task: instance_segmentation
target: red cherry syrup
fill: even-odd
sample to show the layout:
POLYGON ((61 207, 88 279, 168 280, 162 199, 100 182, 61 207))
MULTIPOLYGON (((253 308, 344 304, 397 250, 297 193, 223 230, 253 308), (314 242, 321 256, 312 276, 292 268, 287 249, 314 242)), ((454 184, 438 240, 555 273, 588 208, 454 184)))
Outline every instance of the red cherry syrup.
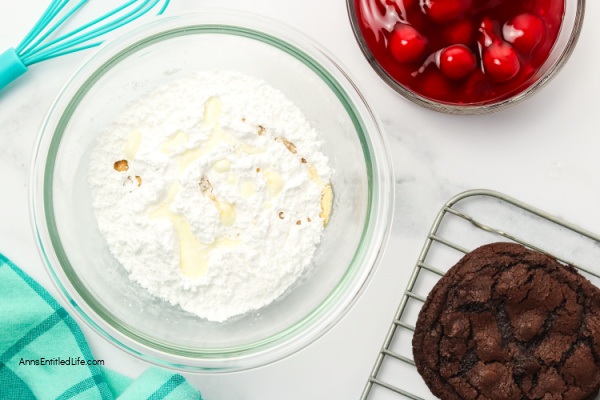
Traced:
POLYGON ((532 77, 548 58, 558 36, 564 15, 565 0, 354 0, 360 30, 369 49, 382 68, 395 80, 415 93, 435 101, 456 105, 483 105, 505 99, 524 90, 534 83, 532 77))

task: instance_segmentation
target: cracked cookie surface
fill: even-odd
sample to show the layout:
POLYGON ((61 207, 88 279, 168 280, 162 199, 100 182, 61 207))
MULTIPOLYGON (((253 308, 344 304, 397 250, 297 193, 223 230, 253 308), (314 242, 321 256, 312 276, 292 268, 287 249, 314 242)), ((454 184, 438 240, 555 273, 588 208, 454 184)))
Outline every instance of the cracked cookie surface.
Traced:
POLYGON ((442 399, 491 400, 519 400, 523 399, 558 400, 593 400, 600 390, 600 290, 589 282, 572 267, 563 265, 550 257, 513 243, 494 243, 479 248, 468 254, 445 274, 430 293, 419 315, 413 340, 413 352, 417 369, 433 393, 442 399))

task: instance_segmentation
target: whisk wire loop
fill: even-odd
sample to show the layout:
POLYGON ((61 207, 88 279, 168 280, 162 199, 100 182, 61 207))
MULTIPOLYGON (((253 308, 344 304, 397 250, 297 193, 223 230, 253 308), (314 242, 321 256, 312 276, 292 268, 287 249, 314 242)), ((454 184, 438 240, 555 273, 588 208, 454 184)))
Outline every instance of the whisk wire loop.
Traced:
MULTIPOLYGON (((64 35, 59 38, 52 41, 42 46, 38 47, 43 41, 51 35, 59 28, 77 11, 89 0, 81 0, 65 15, 59 20, 55 23, 42 35, 32 44, 19 55, 23 58, 26 58, 30 54, 36 51, 40 51, 49 46, 57 41, 62 39, 64 35)), ((52 19, 49 20, 48 23, 44 24, 44 27, 48 27, 53 18, 61 11, 63 7, 60 7, 55 14, 51 15, 52 19)), ((63 1, 65 4, 69 1, 63 1)))
POLYGON ((162 1, 163 3, 157 14, 163 14, 171 0, 129 0, 98 17, 80 26, 65 33, 59 33, 65 25, 90 0, 52 0, 38 21, 15 49, 9 49, 0 54, 0 90, 26 72, 31 65, 53 58, 98 46, 102 43, 101 36, 135 20, 146 14, 162 1))
MULTIPOLYGON (((65 54, 64 51, 74 46, 77 46, 87 41, 109 32, 134 20, 145 14, 157 4, 160 0, 147 0, 133 9, 115 19, 108 20, 126 8, 140 1, 136 0, 130 0, 129 2, 78 28, 73 31, 63 35, 35 49, 35 53, 26 54, 23 56, 24 64, 29 65, 65 54), (88 32, 83 32, 91 27, 95 27, 88 32), (105 21, 106 23, 100 24, 105 21)), ((98 45, 102 42, 98 42, 86 47, 87 48, 98 45)))
MULTIPOLYGON (((137 19, 148 12, 158 4, 160 0, 131 0, 83 25, 82 26, 45 43, 41 44, 50 36, 89 0, 81 0, 35 42, 19 55, 27 66, 53 58, 99 45, 101 41, 82 45, 87 41, 92 40, 137 19), (125 14, 120 14, 125 10, 128 10, 125 14), (131 9, 132 5, 136 7, 131 9)), ((48 14, 53 17, 63 9, 65 0, 54 0, 57 4, 53 13, 48 14)), ((169 1, 165 1, 159 13, 167 7, 169 1)))
POLYGON ((55 17, 66 5, 71 0, 53 0, 49 6, 45 11, 38 21, 32 28, 24 39, 19 45, 16 49, 17 54, 22 54, 24 51, 31 43, 44 29, 55 17))

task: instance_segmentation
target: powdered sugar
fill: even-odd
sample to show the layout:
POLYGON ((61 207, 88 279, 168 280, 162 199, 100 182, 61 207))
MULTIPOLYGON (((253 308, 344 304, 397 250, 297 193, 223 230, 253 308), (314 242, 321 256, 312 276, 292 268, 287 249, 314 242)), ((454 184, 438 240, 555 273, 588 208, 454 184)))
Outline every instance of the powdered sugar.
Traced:
POLYGON ((151 293, 203 318, 219 322, 268 304, 281 295, 300 277, 309 265, 324 228, 323 219, 327 217, 327 196, 331 172, 326 157, 321 152, 317 132, 311 128, 301 111, 279 92, 261 81, 238 73, 222 71, 206 71, 171 83, 157 90, 135 104, 117 120, 112 128, 101 135, 92 155, 89 178, 98 225, 112 253, 130 274, 131 278, 151 293), (116 171, 113 164, 125 159, 128 170, 116 171))

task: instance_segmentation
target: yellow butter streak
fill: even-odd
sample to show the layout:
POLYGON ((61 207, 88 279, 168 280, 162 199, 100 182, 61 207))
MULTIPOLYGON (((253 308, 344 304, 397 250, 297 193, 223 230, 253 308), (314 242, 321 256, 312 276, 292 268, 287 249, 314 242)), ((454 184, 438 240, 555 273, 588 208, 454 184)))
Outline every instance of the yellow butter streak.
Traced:
POLYGON ((178 168, 180 172, 184 170, 195 161, 212 150, 216 145, 223 143, 228 143, 233 145, 238 153, 256 154, 265 152, 266 149, 248 145, 228 134, 220 125, 219 120, 222 113, 222 103, 218 97, 212 96, 204 103, 204 126, 212 129, 211 133, 207 140, 198 148, 188 150, 181 155, 178 161, 178 168))
POLYGON ((205 274, 208 269, 208 258, 210 251, 220 247, 234 247, 240 245, 239 241, 222 238, 217 239, 213 243, 208 245, 199 241, 192 231, 189 221, 183 216, 171 210, 171 205, 175 198, 180 188, 179 183, 175 182, 170 188, 168 192, 167 197, 161 204, 149 213, 149 217, 154 219, 163 218, 170 220, 176 232, 179 242, 180 252, 180 269, 185 276, 192 277, 199 277, 205 274))
POLYGON ((248 198, 252 196, 256 193, 256 189, 254 183, 251 181, 247 180, 243 182, 242 182, 240 186, 240 191, 241 195, 245 198, 248 198))
POLYGON ((330 219, 333 206, 333 191, 331 185, 327 184, 322 190, 321 203, 321 212, 319 215, 323 221, 323 225, 327 225, 330 219))
POLYGON ((218 161, 213 164, 213 169, 218 172, 221 173, 227 172, 229 171, 231 167, 231 163, 228 159, 223 159, 218 161))
POLYGON ((214 201, 217 208, 220 214, 220 220, 223 225, 228 226, 232 226, 236 219, 237 215, 236 211, 235 206, 227 202, 219 201, 215 198, 214 201))
POLYGON ((161 145, 161 151, 166 154, 172 154, 179 147, 189 141, 189 136, 186 132, 179 130, 165 142, 161 145))
POLYGON ((213 125, 218 123, 218 120, 222 113, 222 103, 218 97, 212 96, 205 102, 204 107, 204 123, 205 127, 209 127, 213 125))
POLYGON ((142 140, 142 132, 135 130, 130 133, 128 140, 125 145, 124 152, 126 159, 130 160, 134 160, 142 140))
POLYGON ((323 181, 319 175, 315 167, 314 166, 310 166, 308 169, 308 172, 310 177, 319 187, 323 188, 325 185, 323 181))
POLYGON ((275 197, 279 195, 282 190, 284 186, 284 181, 279 173, 271 170, 265 170, 264 173, 265 179, 267 186, 267 190, 271 197, 275 197))
POLYGON ((333 205, 333 190, 331 184, 327 184, 322 180, 317 171, 315 167, 312 164, 308 169, 309 177, 322 189, 321 200, 321 212, 319 215, 322 220, 324 225, 327 225, 330 219, 332 211, 333 205))

